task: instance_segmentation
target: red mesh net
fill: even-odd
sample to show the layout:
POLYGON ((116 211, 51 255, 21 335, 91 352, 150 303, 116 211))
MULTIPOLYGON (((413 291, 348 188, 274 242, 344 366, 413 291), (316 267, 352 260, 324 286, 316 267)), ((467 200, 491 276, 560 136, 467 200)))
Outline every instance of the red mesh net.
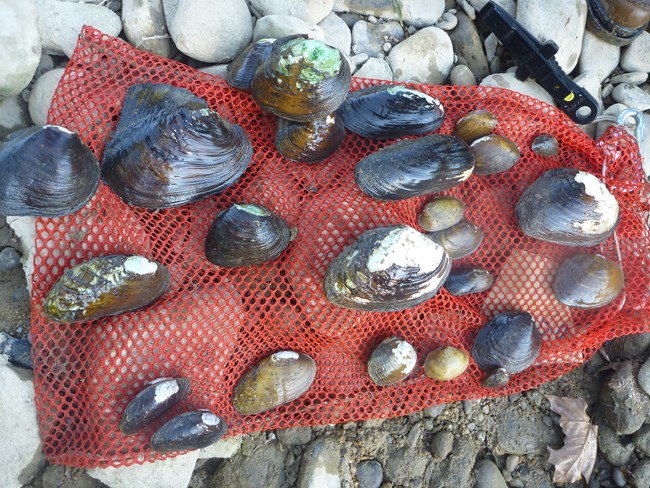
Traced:
MULTIPOLYGON (((314 166, 284 160, 273 148, 276 118, 262 112, 248 94, 231 89, 224 81, 172 61, 135 50, 125 43, 87 27, 58 87, 48 121, 73 129, 99 156, 118 119, 127 88, 134 83, 157 82, 187 88, 246 131, 255 149, 253 162, 239 182, 224 193, 186 207, 154 212, 126 205, 102 184, 96 197, 81 211, 59 219, 37 219, 32 328, 37 408, 45 454, 53 462, 83 467, 137 464, 171 455, 153 453, 147 445, 150 434, 173 415, 189 409, 208 408, 224 418, 229 427, 228 435, 300 425, 319 425, 408 414, 441 402, 510 394, 535 387, 568 372, 585 361, 604 341, 617 336, 649 330, 648 308, 650 269, 648 254, 647 201, 636 143, 623 129, 612 127, 596 144, 558 110, 531 98, 496 88, 413 85, 443 102, 448 116, 438 132, 450 135, 456 119, 480 107, 498 115, 497 133, 514 140, 523 156, 513 170, 490 177, 474 177, 446 193, 465 201, 468 218, 482 228, 486 237, 477 252, 454 263, 480 265, 497 277, 491 291, 457 298, 442 290, 428 303, 397 313, 367 313, 336 308, 325 299, 322 284, 325 270, 334 257, 365 230, 382 225, 402 223, 417 227, 416 216, 427 198, 386 203, 365 197, 354 184, 353 169, 361 158, 387 144, 348 134, 338 153, 314 166), (617 233, 627 290, 610 306, 588 311, 567 308, 555 300, 549 284, 561 259, 579 250, 543 243, 524 236, 517 227, 513 208, 526 187, 548 169, 571 166, 600 175, 606 162, 606 182, 621 204, 621 218, 617 233), (144 310, 82 324, 62 325, 47 322, 42 313, 42 299, 64 269, 90 258, 111 253, 138 253, 166 264, 172 275, 172 288, 160 302, 144 310), (469 349, 478 329, 495 313, 516 309, 528 311, 536 318, 545 342, 535 366, 513 377, 507 388, 492 391, 479 386, 483 375, 472 362, 467 373, 452 382, 438 383, 422 373, 425 355, 440 344, 469 349), (217 211, 236 201, 266 205, 297 229, 297 237, 277 261, 248 268, 220 270, 205 260, 202 243, 217 211), (238 379, 262 358, 283 348, 301 351, 314 357, 318 368, 315 383, 302 398, 265 413, 242 418, 231 405, 231 394, 238 379), (149 428, 134 436, 123 436, 116 427, 126 404, 149 380, 176 375, 191 379, 191 392, 186 401, 149 428), (417 349, 419 360, 415 371, 405 382, 386 387, 375 386, 364 371, 368 355, 380 341, 393 334, 405 338, 417 349), (538 157, 528 148, 539 133, 553 133, 561 146, 558 157, 538 157)), ((591 250, 618 261, 615 242, 612 238, 591 250)), ((355 78, 353 90, 381 82, 355 78)))

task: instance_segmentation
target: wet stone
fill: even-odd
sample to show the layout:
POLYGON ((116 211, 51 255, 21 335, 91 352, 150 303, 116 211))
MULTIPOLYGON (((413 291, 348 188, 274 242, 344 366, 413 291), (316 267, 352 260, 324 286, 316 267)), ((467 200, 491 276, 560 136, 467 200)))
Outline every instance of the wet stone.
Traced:
POLYGON ((650 486, 650 459, 646 459, 648 458, 642 460, 634 466, 633 471, 634 479, 633 477, 632 486, 635 488, 646 488, 650 486))
POLYGON ((630 361, 620 367, 617 371, 613 373, 603 386, 600 393, 600 401, 598 407, 598 412, 611 428, 622 434, 631 434, 639 430, 650 412, 650 398, 640 389, 636 380, 636 372, 635 367, 630 361))
POLYGON ((379 488, 382 482, 383 474, 383 470, 381 464, 375 460, 366 460, 361 462, 357 465, 356 472, 356 478, 359 488, 379 488))
POLYGON ((0 273, 11 271, 18 268, 20 265, 20 253, 15 249, 11 247, 6 247, 0 251, 0 273))
POLYGON ((625 477, 620 469, 614 469, 612 473, 612 479, 617 487, 623 488, 627 485, 627 481, 626 481, 625 477))
POLYGON ((448 431, 442 431, 435 433, 431 440, 430 449, 431 454, 435 460, 440 460, 445 459, 451 451, 453 446, 454 438, 453 434, 448 431))

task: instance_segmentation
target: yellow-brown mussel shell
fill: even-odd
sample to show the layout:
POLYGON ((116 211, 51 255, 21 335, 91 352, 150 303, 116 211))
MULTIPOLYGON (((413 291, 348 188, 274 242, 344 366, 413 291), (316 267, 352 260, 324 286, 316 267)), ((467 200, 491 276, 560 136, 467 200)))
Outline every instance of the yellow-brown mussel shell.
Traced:
POLYGON ((520 160, 520 153, 516 145, 510 140, 504 137, 494 134, 489 134, 473 141, 470 146, 475 162, 474 173, 480 176, 485 176, 500 173, 510 169, 520 160))
POLYGON ((432 351, 427 355, 424 366, 425 374, 432 379, 440 381, 449 381, 454 379, 463 374, 469 365, 469 354, 463 350, 448 346, 439 348, 432 351))
POLYGON ((427 203, 418 216, 418 223, 422 229, 428 232, 433 232, 443 230, 452 226, 460 222, 464 218, 465 207, 462 201, 450 196, 446 196, 433 199, 427 203))
POLYGON ((497 125, 497 116, 486 110, 477 110, 469 113, 457 121, 454 131, 455 135, 460 138, 468 144, 477 139, 493 132, 497 125))
POLYGON ((279 118, 275 144, 277 151, 283 156, 291 160, 299 162, 314 163, 325 159, 330 156, 339 148, 345 137, 345 128, 337 115, 333 113, 323 118, 307 122, 297 122, 279 118))
POLYGON ((451 227, 435 232, 431 232, 425 233, 429 238, 443 247, 451 259, 459 259, 473 253, 480 245, 483 239, 483 233, 480 228, 465 218, 463 218, 460 222, 451 227))

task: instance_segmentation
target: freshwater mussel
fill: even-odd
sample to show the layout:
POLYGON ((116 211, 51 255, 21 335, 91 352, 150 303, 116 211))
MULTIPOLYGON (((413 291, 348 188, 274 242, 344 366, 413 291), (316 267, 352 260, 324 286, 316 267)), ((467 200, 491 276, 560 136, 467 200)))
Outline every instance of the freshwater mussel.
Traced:
POLYGON ((492 113, 487 110, 480 109, 469 113, 457 121, 454 130, 455 135, 460 138, 468 144, 477 139, 493 132, 497 125, 497 117, 492 113))
POLYGON ((469 365, 469 354, 464 350, 449 346, 445 346, 432 350, 425 359, 424 368, 425 373, 428 377, 438 381, 449 381, 454 379, 463 374, 469 365))
POLYGON ((227 426, 221 418, 208 410, 197 410, 180 414, 167 422, 150 437, 150 444, 153 451, 164 452, 199 449, 209 446, 221 438, 226 432, 227 426))
POLYGON ((415 367, 417 362, 417 354, 412 345, 405 340, 397 337, 388 337, 381 342, 373 351, 368 361, 367 368, 368 373, 372 381, 379 386, 385 386, 393 384, 403 380, 411 374, 415 367))
POLYGON ((535 153, 541 156, 550 157, 556 156, 559 151, 559 145, 557 140, 552 135, 548 134, 540 134, 535 138, 531 144, 531 150, 535 153))
POLYGON ((517 162, 520 158, 520 153, 516 145, 510 139, 494 134, 490 134, 474 140, 470 145, 471 150, 475 161, 474 173, 480 176, 485 176, 500 173, 511 169, 517 162))
POLYGON ((119 122, 113 136, 107 143, 102 159, 102 172, 104 180, 117 195, 129 204, 152 209, 157 209, 181 206, 220 192, 234 184, 247 168, 252 158, 252 145, 242 128, 226 121, 215 111, 210 110, 206 101, 194 95, 187 90, 163 84, 144 83, 132 86, 128 89, 119 122))
POLYGON ((63 323, 85 321, 135 310, 147 306, 160 298, 170 286, 170 274, 164 266, 141 256, 133 255, 109 255, 88 260, 69 269, 56 281, 48 293, 43 304, 44 313, 52 320, 63 323))
POLYGON ((445 281, 450 269, 451 261, 444 248, 413 228, 402 225, 375 228, 364 232, 354 243, 343 250, 331 263, 326 273, 324 287, 327 299, 335 305, 350 309, 370 311, 398 311, 420 304, 434 296, 445 281))
POLYGON ((444 110, 442 104, 436 99, 420 91, 400 86, 381 85, 364 88, 350 93, 344 103, 339 107, 338 112, 346 128, 351 131, 364 137, 375 139, 387 139, 428 133, 440 127, 444 119, 444 110))
POLYGON ((275 147, 282 156, 294 161, 310 163, 318 162, 330 156, 339 148, 345 137, 345 130, 338 116, 334 113, 323 118, 305 122, 299 122, 278 118, 278 126, 275 141, 275 147))
POLYGON ((33 127, 20 130, 11 134, 0 148, 0 215, 56 217, 73 213, 85 205, 94 194, 99 184, 100 176, 99 162, 93 153, 82 141, 78 135, 62 127, 50 125, 39 127, 33 127))
POLYGON ((463 218, 456 224, 448 228, 434 232, 427 232, 426 235, 431 239, 442 246, 449 255, 451 259, 459 259, 472 253, 481 245, 483 238, 483 233, 481 229, 466 218, 463 218))
POLYGON ((258 67, 264 63, 270 56, 275 39, 259 39, 248 46, 232 61, 228 64, 226 80, 228 84, 238 89, 247 91, 251 89, 252 80, 258 67))
POLYGON ((418 223, 422 229, 428 232, 433 232, 442 230, 450 227, 460 222, 464 218, 465 207, 462 201, 450 196, 446 196, 433 199, 426 204, 418 216, 418 223))
POLYGON ((491 288, 494 278, 488 270, 478 267, 464 267, 456 269, 452 269, 447 279, 444 284, 444 288, 451 294, 455 296, 461 296, 476 293, 481 293, 491 288))

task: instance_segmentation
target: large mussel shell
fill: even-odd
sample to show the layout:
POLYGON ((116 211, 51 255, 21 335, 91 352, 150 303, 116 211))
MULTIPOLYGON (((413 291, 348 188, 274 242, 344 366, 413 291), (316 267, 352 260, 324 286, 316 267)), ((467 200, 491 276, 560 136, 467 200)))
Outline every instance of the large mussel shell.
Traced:
POLYGON ((368 373, 372 381, 379 386, 386 386, 403 380, 411 374, 415 367, 417 362, 417 354, 413 346, 403 339, 396 337, 389 337, 381 342, 372 353, 368 361, 367 368, 368 373))
POLYGON ((541 337, 533 319, 531 315, 525 312, 506 312, 493 317, 479 332, 472 347, 471 354, 480 369, 491 372, 500 368, 504 369, 507 374, 513 374, 524 370, 533 364, 541 349, 541 337))
POLYGON ((451 294, 455 296, 460 296, 475 293, 480 293, 490 289, 495 279, 488 270, 478 267, 472 267, 470 268, 452 269, 447 279, 444 284, 444 288, 451 294))
POLYGON ((183 413, 173 418, 157 430, 150 438, 150 444, 153 451, 163 452, 200 449, 209 446, 221 438, 226 432, 227 426, 221 418, 207 410, 197 410, 183 413))
POLYGON ((455 135, 460 138, 468 144, 477 139, 493 132, 497 125, 497 116, 486 110, 477 110, 469 113, 457 121, 454 131, 455 135))
POLYGON ((263 206, 250 204, 234 204, 218 214, 207 235, 205 245, 206 258, 214 264, 228 268, 253 265, 276 259, 289 244, 291 233, 285 221, 275 213, 263 206))
POLYGON ((474 173, 480 176, 492 175, 506 171, 512 168, 520 160, 520 153, 516 145, 510 140, 504 137, 494 134, 489 134, 473 141, 470 146, 475 162, 474 173))
POLYGON ((356 241, 341 252, 331 263, 326 273, 324 287, 327 298, 330 302, 338 306, 351 309, 371 311, 398 311, 420 304, 434 296, 442 285, 450 270, 451 261, 444 248, 411 227, 400 225, 372 229, 365 232, 356 241))
POLYGON ((463 218, 460 222, 448 228, 439 231, 425 233, 428 237, 443 247, 449 255, 451 259, 459 259, 473 253, 480 245, 483 239, 483 233, 480 228, 465 218, 463 218))
POLYGON ((241 127, 227 122, 216 112, 209 109, 206 101, 184 89, 162 84, 145 83, 132 86, 128 89, 120 120, 112 138, 107 142, 102 161, 102 172, 105 181, 117 195, 129 204, 152 209, 168 208, 183 205, 220 192, 234 184, 248 166, 252 157, 252 145, 241 127))
POLYGON ((624 277, 622 268, 616 263, 596 254, 576 254, 565 260, 560 267, 553 283, 553 288, 556 298, 565 305, 582 308, 597 308, 612 303, 624 288, 624 277))
POLYGON ((275 39, 260 39, 251 44, 232 61, 228 64, 226 82, 235 88, 246 91, 250 90, 253 78, 258 67, 264 63, 270 56, 275 39))
POLYGON ((330 156, 339 148, 345 137, 345 130, 342 123, 336 114, 330 114, 324 118, 306 122, 296 122, 281 118, 278 119, 278 126, 275 141, 275 147, 282 156, 294 161, 312 163, 320 161, 330 156))
POLYGON ((450 196, 445 196, 433 199, 427 203, 418 216, 418 223, 426 232, 433 232, 442 230, 450 227, 460 222, 464 218, 465 207, 462 201, 450 196))
POLYGON ((182 400, 188 394, 190 387, 190 381, 184 378, 160 378, 153 381, 136 395, 132 401, 128 404, 125 410, 119 426, 121 432, 125 434, 131 434, 139 430, 170 409, 182 400))
POLYGON ((316 372, 316 365, 312 358, 305 354, 292 351, 280 351, 265 358, 238 381, 233 394, 233 405, 238 412, 243 415, 251 415, 266 411, 296 399, 308 390, 313 382, 316 372))
POLYGON ((458 137, 434 134, 415 139, 403 140, 383 148, 363 158, 355 167, 355 180, 360 189, 369 196, 382 200, 398 200, 446 190, 455 186, 466 180, 472 174, 474 162, 468 146, 458 137))
POLYGON ((257 71, 253 79, 251 91, 254 100, 265 110, 286 119, 298 121, 305 121, 323 118, 335 111, 345 99, 348 93, 351 80, 350 68, 340 51, 319 41, 294 36, 277 40, 269 58, 257 71))
POLYGON ((435 349, 427 355, 424 365, 424 370, 426 375, 431 378, 438 381, 449 381, 454 379, 463 374, 469 365, 469 354, 464 350, 448 346, 435 349))
POLYGON ((338 113, 347 129, 364 137, 375 139, 387 139, 428 133, 440 127, 444 119, 444 110, 442 104, 434 98, 417 90, 411 89, 402 86, 380 85, 362 89, 350 93, 345 101, 338 109, 338 113))
POLYGON ((62 127, 47 125, 42 127, 34 127, 20 130, 11 134, 0 148, 0 215, 56 217, 73 213, 85 205, 94 194, 99 184, 100 176, 99 162, 92 152, 81 140, 78 135, 62 127))
POLYGON ((619 221, 619 207, 615 198, 601 181, 593 175, 573 168, 561 168, 548 171, 535 181, 523 194, 516 206, 516 213, 520 228, 527 235, 548 242, 570 246, 590 246, 601 242, 613 233, 619 221))
POLYGON ((170 286, 170 274, 164 266, 141 256, 121 255, 109 255, 88 260, 67 270, 51 288, 44 301, 43 308, 46 315, 52 320, 63 323, 91 320, 101 317, 115 315, 144 307, 158 300, 170 286))

